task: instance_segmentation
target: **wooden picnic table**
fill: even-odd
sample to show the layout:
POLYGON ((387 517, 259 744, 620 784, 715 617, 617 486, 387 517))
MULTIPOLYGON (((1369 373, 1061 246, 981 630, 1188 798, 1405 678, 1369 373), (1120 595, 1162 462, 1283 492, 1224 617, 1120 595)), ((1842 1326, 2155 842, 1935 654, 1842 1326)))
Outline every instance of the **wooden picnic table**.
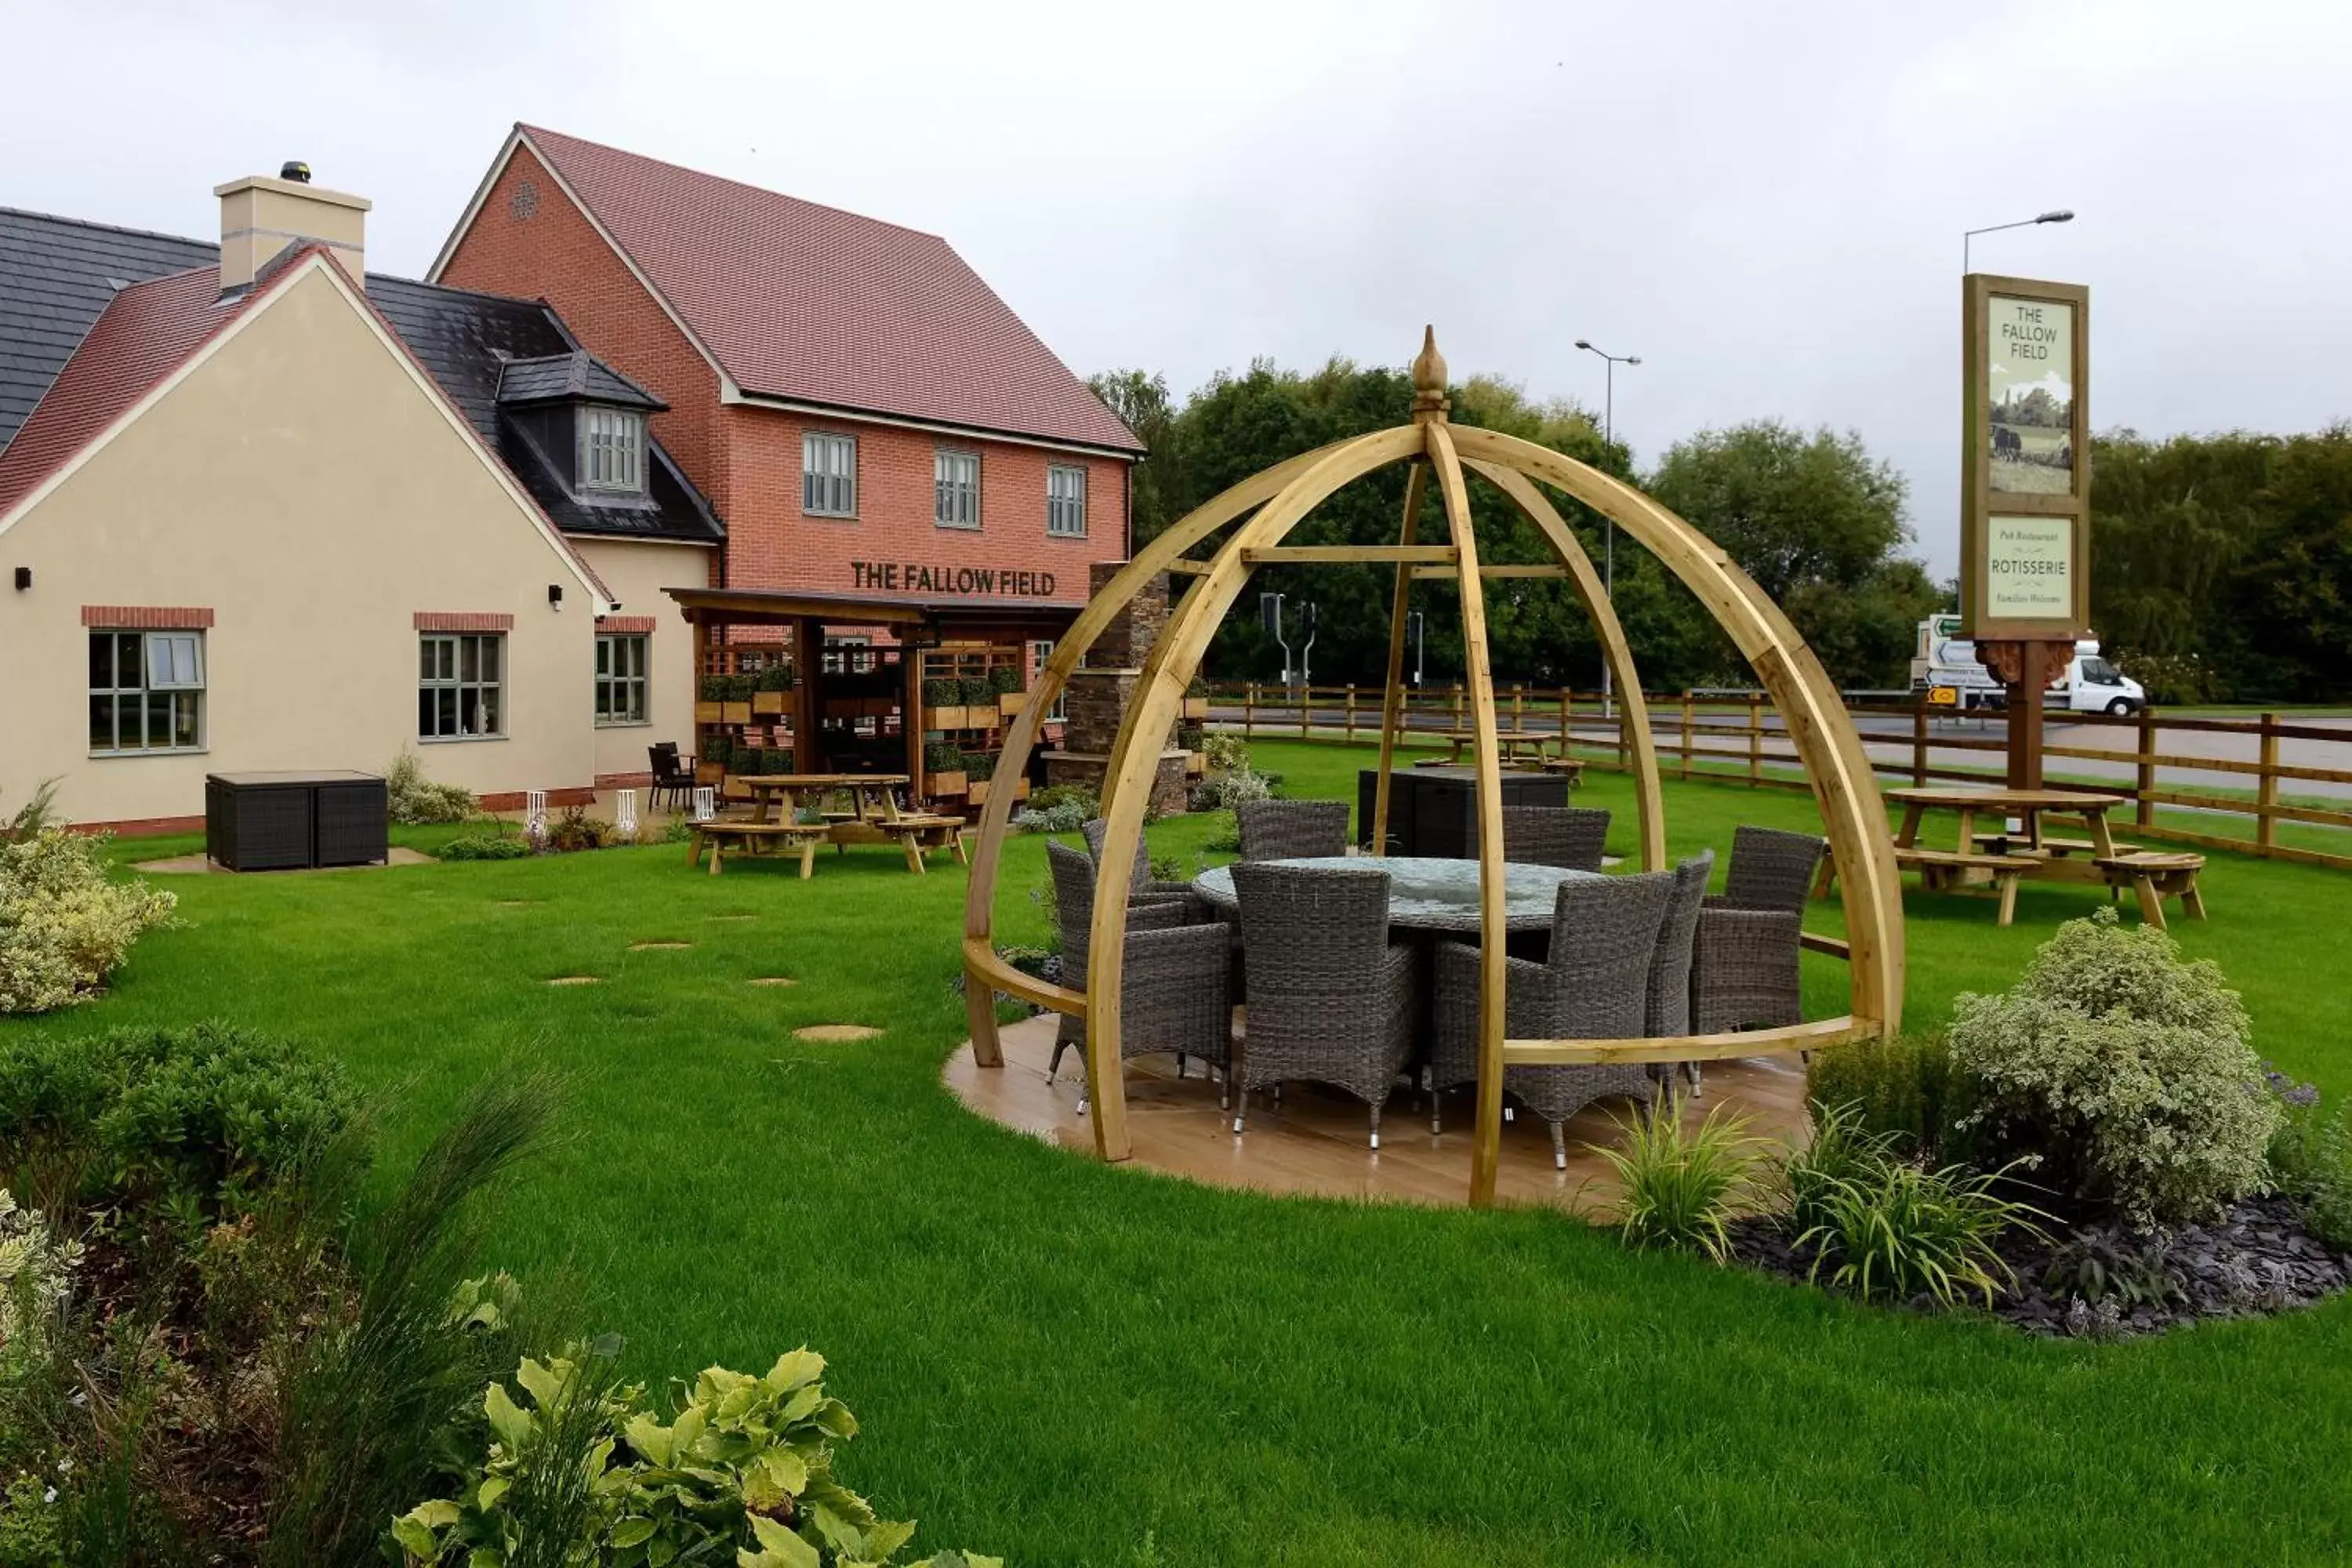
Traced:
POLYGON ((908 775, 877 773, 759 774, 742 779, 753 800, 749 818, 721 818, 695 825, 690 864, 698 864, 707 843, 711 852, 711 873, 719 873, 723 846, 730 844, 751 854, 780 845, 799 853, 803 879, 813 876, 814 845, 829 841, 842 853, 850 843, 896 843, 903 849, 910 871, 926 873, 925 854, 934 848, 951 848, 959 863, 967 863, 961 818, 901 810, 895 792, 910 782, 908 775), (827 814, 824 822, 803 823, 799 819, 804 796, 817 803, 835 792, 851 796, 851 811, 827 814))
MULTIPOLYGON (((1500 762, 1508 763, 1519 757, 1523 751, 1528 760, 1540 763, 1545 760, 1546 748, 1557 741, 1564 742, 1564 737, 1549 731, 1497 731, 1496 737, 1500 762)), ((1445 763, 1433 765, 1459 766, 1465 751, 1475 744, 1478 738, 1475 731, 1441 732, 1437 737, 1450 742, 1451 751, 1445 763)))
POLYGON ((1999 925, 2011 924, 2017 884, 2025 879, 2103 883, 2112 889, 2133 889, 2145 921, 2163 929, 2162 899, 2179 897, 2186 911, 2201 920, 2205 913, 2197 879, 2205 860, 2199 854, 2143 850, 2114 838, 2106 816, 2127 802, 2113 794, 2058 788, 1960 787, 1899 788, 1886 791, 1886 798, 1905 806, 1905 818, 1895 840, 1897 864, 1920 871, 1924 886, 1933 890, 1990 884, 2000 896, 1999 925), (1952 811, 1959 816, 1957 846, 1949 850, 1920 844, 1919 830, 1929 811, 1952 811), (2043 818, 2052 816, 2080 818, 2085 829, 2082 837, 2048 833, 2043 818), (1999 818, 1992 829, 1978 830, 1979 815, 1999 818), (2012 816, 2021 822, 2013 833, 2006 825, 2012 816))

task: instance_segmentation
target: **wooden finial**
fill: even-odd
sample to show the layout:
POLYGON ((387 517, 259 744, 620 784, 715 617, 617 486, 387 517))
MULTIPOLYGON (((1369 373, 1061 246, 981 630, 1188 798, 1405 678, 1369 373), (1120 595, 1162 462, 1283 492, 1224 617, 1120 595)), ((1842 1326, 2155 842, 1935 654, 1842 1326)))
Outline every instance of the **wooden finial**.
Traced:
POLYGON ((1414 391, 1413 412, 1416 418, 1445 419, 1451 402, 1445 395, 1447 381, 1447 365, 1434 342, 1433 325, 1425 326, 1423 345, 1410 367, 1414 391))

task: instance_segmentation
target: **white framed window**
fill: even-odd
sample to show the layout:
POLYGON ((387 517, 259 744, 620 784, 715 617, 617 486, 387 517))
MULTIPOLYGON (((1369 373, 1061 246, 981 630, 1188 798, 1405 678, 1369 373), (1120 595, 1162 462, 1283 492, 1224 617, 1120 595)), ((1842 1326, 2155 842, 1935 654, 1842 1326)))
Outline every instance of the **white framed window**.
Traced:
POLYGON ((578 410, 579 449, 577 472, 582 489, 641 494, 645 492, 645 426, 643 415, 635 411, 590 405, 578 410))
POLYGON ((466 634, 420 633, 418 736, 427 740, 502 737, 505 733, 503 693, 504 633, 466 634))
POLYGON ((856 444, 855 437, 809 430, 803 434, 803 512, 813 515, 854 518, 856 514, 856 444))
POLYGON ((649 637, 644 634, 600 634, 595 640, 595 723, 604 727, 644 724, 649 721, 648 698, 649 637))
MULTIPOLYGON (((1036 640, 1030 645, 1034 671, 1031 681, 1033 689, 1041 679, 1056 646, 1054 640, 1036 640)), ((1067 689, 1066 685, 1055 696, 1052 706, 1042 717, 1046 721, 1066 721, 1066 703, 1067 689)))
POLYGON ((1047 471, 1047 535, 1064 537, 1085 537, 1087 533, 1087 470, 1080 466, 1050 465, 1047 471))
POLYGON ((205 748, 204 713, 205 685, 204 635, 196 631, 92 630, 89 635, 89 752, 94 755, 199 751, 205 748))
POLYGON ((942 527, 977 530, 980 526, 980 458, 977 454, 941 448, 935 451, 935 524, 942 527))

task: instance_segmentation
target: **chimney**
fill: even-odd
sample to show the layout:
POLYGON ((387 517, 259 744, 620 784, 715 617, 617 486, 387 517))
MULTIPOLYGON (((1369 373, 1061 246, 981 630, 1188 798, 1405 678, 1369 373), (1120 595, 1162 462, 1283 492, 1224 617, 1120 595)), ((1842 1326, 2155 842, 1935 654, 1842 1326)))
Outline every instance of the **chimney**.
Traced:
POLYGON ((364 283, 364 217, 372 205, 367 199, 312 185, 308 164, 289 161, 278 177, 247 176, 215 188, 221 204, 220 280, 224 290, 248 286, 270 259, 290 246, 314 241, 327 244, 355 282, 364 283))

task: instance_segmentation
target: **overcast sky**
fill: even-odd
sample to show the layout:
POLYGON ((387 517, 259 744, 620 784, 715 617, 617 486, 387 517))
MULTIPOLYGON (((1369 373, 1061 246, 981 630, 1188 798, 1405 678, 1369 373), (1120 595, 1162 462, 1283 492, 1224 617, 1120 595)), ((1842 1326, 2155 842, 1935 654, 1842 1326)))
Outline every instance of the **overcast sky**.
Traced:
POLYGON ((2077 221, 1979 238, 1979 268, 2085 283, 2094 290, 2092 420, 2160 434, 2228 427, 2305 430, 2352 414, 2352 206, 2343 199, 2352 153, 2352 4, 2122 3, 1942 5, 1304 4, 826 5, 757 3, 56 4, 13 0, 0 24, 12 60, 0 106, 0 204, 194 236, 217 232, 212 184, 303 157, 322 184, 371 196, 370 264, 421 276, 517 119, 943 234, 1076 372, 1142 365, 1183 391, 1258 355, 1305 367, 1333 354, 1401 365, 1431 320, 1456 377, 1484 370, 1600 406, 1603 369, 1575 339, 1645 361, 1617 372, 1616 426, 1644 465, 1692 431, 1762 416, 1853 428, 1908 476, 1920 547, 1940 575, 1956 569, 1960 231, 2067 206, 2077 221))

